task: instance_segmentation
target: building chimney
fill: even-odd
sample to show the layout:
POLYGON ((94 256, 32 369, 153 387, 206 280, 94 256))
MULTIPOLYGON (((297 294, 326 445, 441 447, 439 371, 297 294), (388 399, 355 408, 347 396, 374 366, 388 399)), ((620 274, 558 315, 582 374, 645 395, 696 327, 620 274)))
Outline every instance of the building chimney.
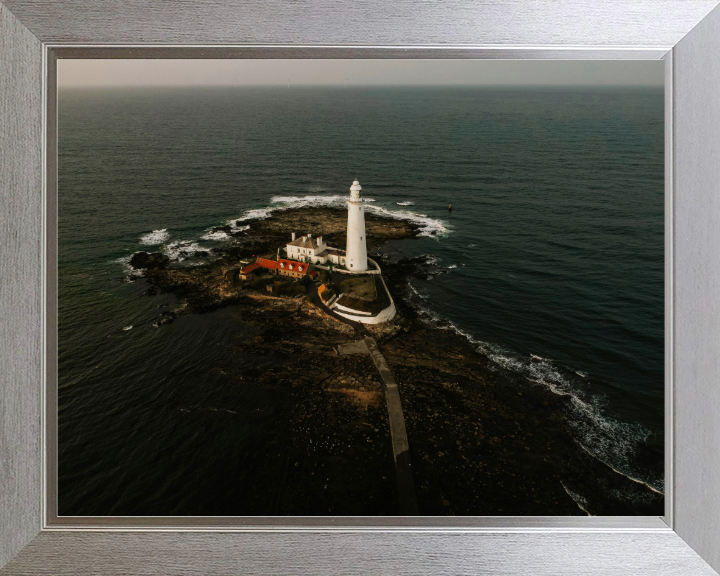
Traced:
POLYGON ((292 241, 295 241, 296 236, 295 232, 292 232, 291 235, 292 241))
POLYGON ((317 238, 318 244, 318 246, 321 246, 322 244, 322 236, 320 236, 317 238))

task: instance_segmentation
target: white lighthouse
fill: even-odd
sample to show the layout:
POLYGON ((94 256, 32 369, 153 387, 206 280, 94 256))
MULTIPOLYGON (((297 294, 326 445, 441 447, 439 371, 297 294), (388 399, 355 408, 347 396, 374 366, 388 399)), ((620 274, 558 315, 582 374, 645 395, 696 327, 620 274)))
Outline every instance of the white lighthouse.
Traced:
POLYGON ((356 179, 350 189, 350 196, 348 200, 347 248, 346 255, 346 268, 353 272, 365 271, 368 267, 367 260, 366 237, 365 230, 364 207, 359 181, 356 179))

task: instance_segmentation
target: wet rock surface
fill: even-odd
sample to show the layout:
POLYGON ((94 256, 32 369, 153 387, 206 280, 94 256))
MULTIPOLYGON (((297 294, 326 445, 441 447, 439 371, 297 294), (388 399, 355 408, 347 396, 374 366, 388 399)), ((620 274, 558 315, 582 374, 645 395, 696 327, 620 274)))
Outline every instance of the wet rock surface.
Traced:
MULTIPOLYGON (((338 355, 338 345, 354 343, 361 337, 352 327, 328 316, 304 297, 282 297, 252 288, 237 278, 238 260, 271 253, 290 239, 290 233, 322 235, 327 243, 343 248, 347 214, 344 210, 308 208, 278 212, 266 220, 241 222, 251 229, 234 233, 230 244, 214 251, 215 261, 192 267, 148 267, 144 277, 161 291, 176 293, 183 302, 177 310, 164 312, 159 321, 232 304, 242 325, 252 327, 252 335, 239 337, 232 350, 240 358, 278 359, 267 369, 249 368, 253 362, 241 362, 228 374, 231 384, 271 389, 278 399, 272 427, 253 454, 245 455, 238 490, 243 493, 242 506, 224 513, 247 515, 394 515, 399 514, 389 427, 381 380, 369 356, 361 354, 338 355)), ((391 323, 369 327, 394 373, 402 397, 420 515, 663 515, 663 495, 618 473, 592 455, 568 420, 570 397, 558 395, 494 363, 456 332, 427 327, 402 298, 408 277, 428 274, 423 259, 408 259, 389 265, 375 252, 387 240, 415 237, 419 229, 411 223, 367 215, 368 249, 380 263, 399 312, 391 323)))
POLYGON ((149 253, 142 251, 134 253, 130 261, 131 266, 136 269, 158 269, 166 267, 170 261, 169 257, 160 253, 149 253))

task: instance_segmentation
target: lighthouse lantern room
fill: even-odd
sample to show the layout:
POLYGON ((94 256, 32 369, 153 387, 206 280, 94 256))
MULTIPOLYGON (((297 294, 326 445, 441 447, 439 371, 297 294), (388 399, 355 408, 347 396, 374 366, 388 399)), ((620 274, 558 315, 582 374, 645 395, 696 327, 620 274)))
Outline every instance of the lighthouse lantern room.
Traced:
POLYGON ((367 258, 364 207, 359 181, 356 179, 350 188, 350 196, 347 201, 348 205, 347 243, 346 260, 346 268, 353 272, 358 272, 368 270, 367 258))

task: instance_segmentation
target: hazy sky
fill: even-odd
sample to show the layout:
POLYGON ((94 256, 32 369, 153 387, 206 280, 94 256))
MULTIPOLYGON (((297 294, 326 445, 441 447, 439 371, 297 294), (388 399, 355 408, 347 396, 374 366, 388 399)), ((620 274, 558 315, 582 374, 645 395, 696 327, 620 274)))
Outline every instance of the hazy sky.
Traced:
POLYGON ((80 86, 261 85, 300 85, 305 84, 346 85, 641 85, 663 86, 664 66, 663 61, 458 60, 267 60, 164 59, 142 60, 105 59, 101 60, 58 60, 58 83, 60 87, 80 86))

